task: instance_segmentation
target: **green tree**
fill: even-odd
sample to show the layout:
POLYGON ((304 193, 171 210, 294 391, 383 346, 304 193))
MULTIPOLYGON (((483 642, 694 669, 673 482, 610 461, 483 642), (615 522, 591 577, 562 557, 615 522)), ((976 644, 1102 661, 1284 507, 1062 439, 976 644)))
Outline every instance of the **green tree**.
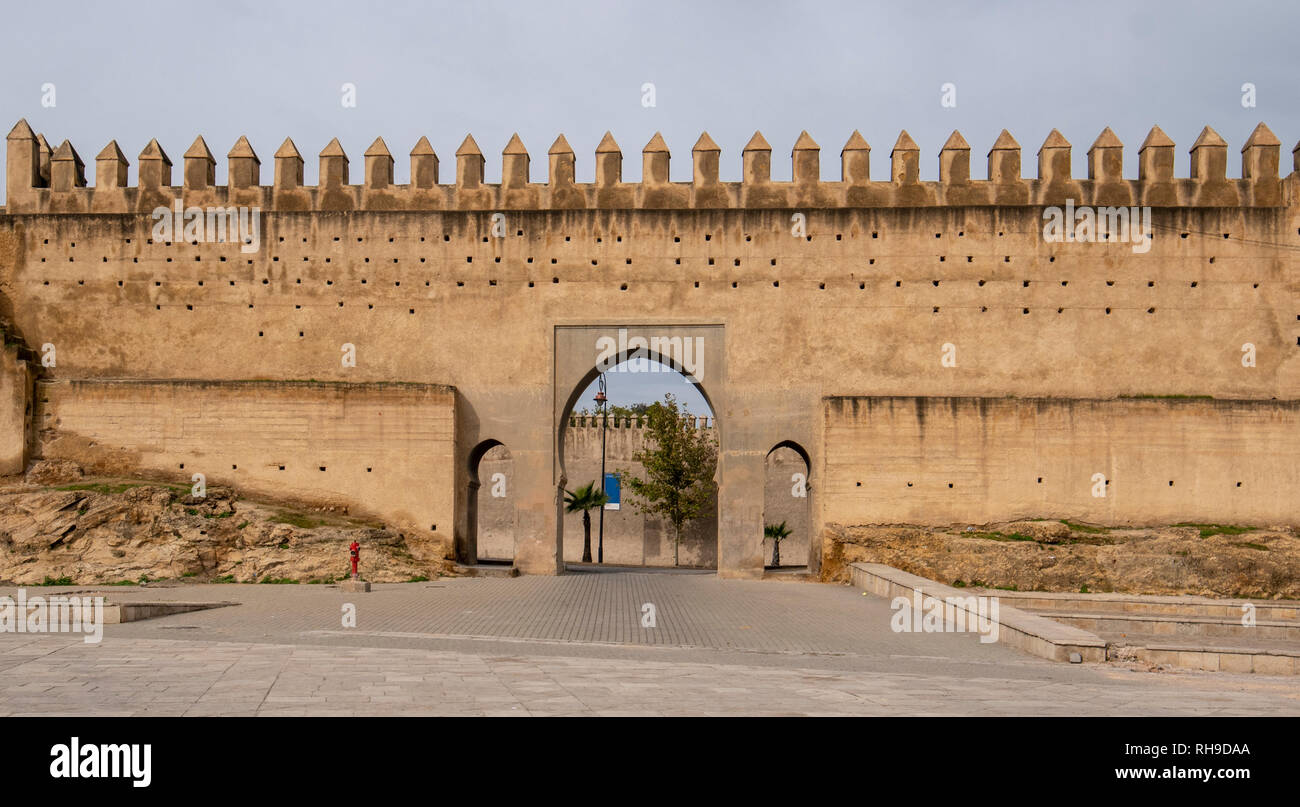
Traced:
POLYGON ((674 564, 678 566, 680 537, 684 526, 702 515, 713 500, 713 481, 717 460, 717 445, 710 431, 695 428, 693 418, 686 417, 672 394, 666 394, 664 401, 651 404, 645 412, 648 421, 646 447, 634 455, 633 459, 645 469, 644 479, 621 471, 618 475, 635 498, 632 503, 642 512, 662 518, 673 526, 674 533, 674 564))
POLYGON ((780 567, 780 557, 779 550, 780 542, 792 534, 792 530, 788 528, 786 522, 784 520, 779 524, 767 524, 764 528, 764 537, 773 540, 773 554, 772 567, 780 567))
POLYGON ((565 491, 565 497, 566 513, 582 512, 584 532, 584 547, 582 561, 588 563, 592 562, 591 547, 591 523, 590 510, 602 507, 609 501, 607 494, 595 488, 595 480, 573 491, 565 491))

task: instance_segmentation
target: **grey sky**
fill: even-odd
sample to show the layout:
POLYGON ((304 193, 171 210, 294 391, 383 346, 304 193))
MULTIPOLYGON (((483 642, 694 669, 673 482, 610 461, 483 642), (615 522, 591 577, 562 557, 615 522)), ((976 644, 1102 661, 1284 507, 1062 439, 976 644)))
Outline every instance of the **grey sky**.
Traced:
POLYGON ((1054 126, 1075 145, 1076 176, 1084 174, 1086 148, 1110 124, 1126 145, 1126 173, 1135 174, 1136 150, 1152 124, 1158 123, 1179 145, 1178 175, 1188 173, 1186 151, 1204 124, 1213 125, 1236 151, 1257 122, 1264 120, 1284 142, 1284 172, 1300 130, 1299 3, 1049 2, 891 3, 696 2, 411 3, 243 2, 146 8, 137 4, 62 3, 57 14, 38 4, 11 4, 0 42, 7 59, 0 86, 5 127, 23 116, 54 145, 69 137, 93 174, 93 156, 114 137, 132 162, 149 139, 156 136, 175 164, 198 133, 219 157, 218 182, 224 182, 226 150, 246 133, 263 161, 263 182, 269 182, 273 152, 290 135, 306 157, 307 182, 315 182, 316 156, 331 137, 339 136, 358 178, 365 148, 381 134, 396 156, 399 183, 408 175, 406 155, 420 135, 427 135, 441 158, 443 182, 454 176, 454 151, 469 131, 486 153, 489 180, 500 177, 500 150, 516 130, 533 156, 533 180, 545 181, 545 153, 560 131, 577 151, 579 180, 591 181, 594 147, 608 128, 625 151, 625 179, 640 177, 639 149, 660 129, 673 152, 673 179, 690 179, 690 148, 704 129, 721 145, 723 179, 739 179, 742 146, 760 128, 774 148, 774 179, 789 179, 789 149, 803 128, 823 147, 822 176, 838 180, 838 151, 856 127, 873 146, 873 177, 888 177, 888 152, 904 127, 922 147, 922 178, 937 177, 937 150, 955 127, 972 143, 975 177, 985 176, 984 154, 1004 126, 1022 143, 1026 174, 1034 174, 1034 154, 1054 126), (942 108, 940 88, 947 81, 957 86, 957 107, 942 108), (357 85, 357 108, 341 107, 342 83, 357 85), (1241 85, 1256 84, 1257 108, 1242 108, 1241 85), (57 107, 41 107, 41 86, 55 83, 57 107), (656 107, 641 106, 641 85, 656 84, 656 107))
MULTIPOLYGON (((698 389, 682 375, 664 364, 645 358, 623 361, 606 374, 606 390, 610 405, 628 406, 637 403, 647 403, 662 400, 665 393, 673 394, 680 406, 689 414, 711 416, 715 414, 698 389)), ((593 381, 574 404, 574 411, 586 410, 593 413, 597 411, 594 399, 598 389, 598 381, 593 381)))

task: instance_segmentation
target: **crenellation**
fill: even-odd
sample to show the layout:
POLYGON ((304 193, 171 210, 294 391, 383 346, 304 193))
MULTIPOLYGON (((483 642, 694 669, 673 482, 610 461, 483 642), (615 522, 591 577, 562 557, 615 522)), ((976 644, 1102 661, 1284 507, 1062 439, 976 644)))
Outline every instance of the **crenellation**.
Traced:
POLYGON ((1023 205, 1028 203, 1029 193, 1021 175, 1021 146, 1007 130, 1003 129, 988 153, 988 177, 993 189, 994 203, 1001 205, 1023 205))
POLYGON ((859 186, 864 185, 870 181, 870 155, 871 147, 856 128, 841 151, 841 182, 846 185, 859 186))
POLYGON ((40 180, 39 187, 49 188, 51 183, 52 156, 53 152, 49 144, 46 140, 44 134, 38 134, 37 139, 39 158, 39 168, 40 180))
POLYGON ((483 155, 472 135, 467 135, 455 154, 457 161, 457 170, 456 185, 458 189, 474 190, 478 189, 484 184, 484 176, 485 160, 483 155))
POLYGON ((241 136, 227 154, 228 164, 228 181, 230 190, 253 188, 259 187, 260 181, 260 160, 245 136, 241 136))
POLYGON ((622 156, 621 149, 613 137, 611 132, 607 131, 597 146, 596 151, 596 185, 600 188, 614 186, 622 183, 622 156))
POLYGON ((749 142, 745 146, 742 153, 742 184, 763 184, 771 181, 771 147, 759 131, 755 131, 749 142))
POLYGON ((1056 129, 1052 129, 1038 152, 1038 178, 1040 183, 1049 187, 1059 183, 1069 183, 1072 179, 1072 147, 1068 140, 1056 129))
POLYGON ((287 138, 274 155, 275 164, 274 179, 274 187, 279 190, 294 190, 302 187, 304 174, 304 161, 296 146, 291 138, 287 138))
POLYGON ((1241 149, 1242 159, 1242 179, 1250 181, 1250 204, 1257 206, 1273 206, 1281 204, 1281 185, 1279 179, 1280 141, 1262 121, 1257 126, 1241 149))
POLYGON ((146 192, 170 188, 172 163, 169 158, 156 139, 151 139, 138 157, 138 182, 142 195, 146 192))
POLYGON ((11 211, 26 211, 29 206, 25 204, 33 189, 41 186, 40 152, 36 136, 25 120, 19 120, 7 136, 6 149, 7 160, 6 201, 7 209, 11 211))
POLYGON ((96 157, 96 190, 120 190, 128 187, 128 171, 129 163, 115 140, 111 140, 96 157))
POLYGON ((1191 158, 1191 178, 1197 187, 1192 204, 1200 206, 1236 206, 1242 202, 1235 183, 1230 183, 1226 178, 1227 160, 1227 142, 1210 127, 1206 125, 1190 150, 1191 158))
POLYGON ((820 183, 820 166, 819 157, 820 147, 805 130, 800 135, 792 149, 792 174, 793 182, 797 185, 810 185, 820 183))
POLYGON ((1175 144, 1158 126, 1153 126, 1139 149, 1139 181, 1142 185, 1141 204, 1160 207, 1178 205, 1178 195, 1174 185, 1175 144))
POLYGON ((229 184, 215 186, 215 159, 200 135, 185 153, 182 187, 172 186, 171 162, 155 139, 140 153, 138 187, 127 186, 127 162, 114 143, 97 157, 97 187, 87 188, 83 168, 70 144, 49 156, 49 180, 41 176, 42 139, 21 120, 7 137, 9 212, 90 213, 148 212, 184 196, 185 204, 265 206, 269 211, 424 210, 496 211, 610 209, 805 209, 1062 205, 1185 207, 1277 207, 1283 205, 1287 179, 1279 178, 1280 142, 1262 122, 1242 147, 1242 178, 1226 177, 1227 143, 1207 126, 1190 150, 1190 178, 1174 176, 1174 142, 1154 126, 1139 149, 1137 179, 1123 177, 1123 143, 1107 126, 1088 149, 1088 179, 1071 177, 1071 144, 1054 129, 1038 152, 1038 177, 1020 177, 1020 145, 1003 129, 988 153, 988 179, 971 177, 970 144, 955 130, 939 152, 939 181, 920 180, 920 147, 903 130, 890 154, 890 179, 870 180, 870 147, 856 130, 841 151, 841 177, 837 182, 820 179, 820 148, 807 132, 802 132, 791 149, 791 181, 778 183, 771 178, 771 147, 760 131, 743 147, 741 181, 720 181, 721 148, 704 132, 693 147, 691 182, 669 180, 670 151, 659 133, 643 149, 642 181, 623 182, 621 149, 608 131, 595 150, 595 182, 577 183, 575 154, 562 134, 549 149, 546 181, 531 182, 529 153, 516 133, 502 151, 502 182, 485 183, 485 160, 471 134, 457 151, 457 174, 453 184, 440 184, 438 157, 425 137, 412 148, 410 184, 396 185, 394 159, 381 136, 365 151, 365 176, 360 185, 350 185, 349 158, 336 138, 320 152, 320 184, 304 187, 301 154, 288 137, 276 153, 273 184, 261 186, 260 161, 247 137, 240 137, 228 154, 229 184))
POLYGON ((84 163, 76 151, 68 140, 64 140, 51 159, 51 189, 56 192, 65 192, 70 191, 74 188, 81 188, 86 186, 86 179, 84 169, 84 163))
POLYGON ((939 160, 939 169, 940 183, 950 185, 964 185, 970 183, 970 146, 958 130, 954 130, 941 149, 939 160))
POLYGON ((439 179, 439 160, 427 137, 422 136, 412 149, 410 153, 410 166, 411 186, 418 190, 430 190, 437 187, 439 179))
POLYGON ((891 181, 896 185, 914 185, 919 183, 919 147, 904 129, 900 134, 891 152, 891 181))
POLYGON ((527 187, 530 179, 530 157, 518 134, 514 133, 502 151, 502 187, 508 189, 518 189, 527 187))
POLYGON ((385 189, 394 185, 394 160, 382 137, 378 137, 364 153, 365 167, 365 181, 367 189, 385 189))
POLYGON ((1088 149, 1088 179, 1103 183, 1119 182, 1123 180, 1123 144, 1110 127, 1106 127, 1088 149))
POLYGON ((334 137, 322 150, 319 155, 319 180, 322 188, 332 188, 349 185, 349 160, 338 139, 334 137))
POLYGON ((192 145, 183 155, 184 164, 183 171, 184 188, 188 190, 204 190, 215 186, 215 171, 216 161, 202 136, 198 136, 192 145))
POLYGON ((698 208, 722 208, 730 206, 728 188, 720 182, 720 148, 707 133, 703 132, 692 149, 693 167, 692 206, 698 208))

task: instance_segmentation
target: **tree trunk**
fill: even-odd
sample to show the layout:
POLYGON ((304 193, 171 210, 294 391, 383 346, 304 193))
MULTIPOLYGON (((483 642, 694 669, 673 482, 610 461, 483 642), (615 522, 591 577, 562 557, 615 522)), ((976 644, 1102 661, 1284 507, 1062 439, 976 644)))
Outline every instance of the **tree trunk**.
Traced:
POLYGON ((780 540, 774 540, 774 544, 773 559, 772 563, 774 568, 780 566, 780 561, 779 548, 780 540))
POLYGON ((679 566, 680 528, 674 523, 674 567, 679 566))
POLYGON ((587 563, 592 562, 591 545, 591 527, 589 511, 585 510, 583 512, 584 540, 584 546, 582 562, 587 563))

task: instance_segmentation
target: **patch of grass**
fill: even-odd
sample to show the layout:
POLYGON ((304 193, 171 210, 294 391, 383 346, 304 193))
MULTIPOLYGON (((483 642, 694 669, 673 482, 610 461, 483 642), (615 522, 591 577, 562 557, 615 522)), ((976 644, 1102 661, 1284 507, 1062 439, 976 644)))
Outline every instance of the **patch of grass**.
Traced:
POLYGON ((88 507, 82 506, 77 511, 78 515, 85 515, 88 511, 88 507))
POLYGON ((1011 533, 1009 534, 993 531, 981 532, 968 533, 974 537, 1005 542, 1009 541, 1030 542, 1034 542, 1035 539, 1021 533, 1011 533))
POLYGON ((1089 587, 1085 584, 1081 585, 1079 593, 1084 594, 1090 593, 1089 587))
POLYGON ((147 574, 142 574, 138 579, 139 583, 144 584, 152 581, 147 574))
POLYGON ((274 523, 288 524, 294 526, 305 529, 309 529, 324 526, 327 522, 324 520, 294 513, 284 513, 282 512, 270 517, 268 520, 274 523))
POLYGON ((182 574, 182 578, 191 578, 197 576, 197 572, 191 572, 186 572, 182 574))
POLYGON ((238 530, 242 530, 249 525, 250 522, 246 521, 244 521, 238 525, 236 529, 238 530))
POLYGON ((1191 527, 1199 529, 1200 533, 1200 537, 1204 538, 1219 534, 1230 535, 1237 535, 1249 532, 1254 528, 1244 526, 1191 523, 1180 523, 1172 526, 1181 527, 1191 527))
POLYGON ((36 585, 45 586, 70 586, 75 584, 70 577, 65 576, 57 578, 53 578, 47 575, 42 582, 36 585))
POLYGON ((258 582, 262 584, 297 584, 300 582, 296 579, 288 578, 269 578, 264 578, 258 582))
POLYGON ((236 582, 233 574, 226 575, 214 578, 213 582, 223 584, 232 584, 236 582))
POLYGON ((1262 551, 1269 551, 1268 547, 1261 544, 1250 542, 1234 542, 1233 545, 1234 546, 1262 551))
POLYGON ((278 544, 277 548, 282 549, 289 549, 289 542, 286 540, 278 544))
POLYGON ((203 518, 212 519, 221 519, 233 517, 234 513, 233 511, 229 512, 217 514, 204 514, 203 518))
POLYGON ((407 582, 414 583, 426 582, 430 579, 426 576, 418 575, 410 578, 407 582))
POLYGON ((189 515, 195 516, 199 514, 196 508, 188 507, 184 511, 189 515))
POLYGON ((994 586, 993 588, 997 590, 1010 591, 1018 591, 1018 588, 1014 585, 1007 586, 994 586))
POLYGON ((135 586, 139 584, 135 581, 129 580, 124 579, 116 582, 111 582, 104 585, 112 586, 135 586))
POLYGON ((1062 518, 1059 522, 1066 526, 1073 532, 1079 532, 1093 534, 1105 534, 1109 532, 1109 528, 1093 526, 1089 525, 1070 521, 1062 518))
POLYGON ((965 588, 967 584, 962 580, 958 579, 953 581, 952 586, 956 588, 965 588))

